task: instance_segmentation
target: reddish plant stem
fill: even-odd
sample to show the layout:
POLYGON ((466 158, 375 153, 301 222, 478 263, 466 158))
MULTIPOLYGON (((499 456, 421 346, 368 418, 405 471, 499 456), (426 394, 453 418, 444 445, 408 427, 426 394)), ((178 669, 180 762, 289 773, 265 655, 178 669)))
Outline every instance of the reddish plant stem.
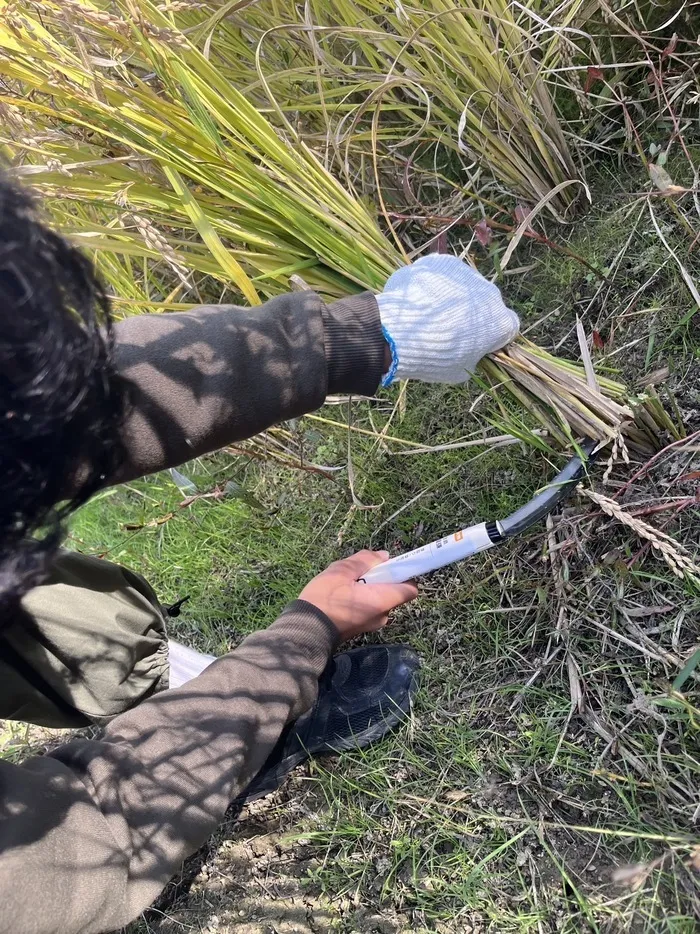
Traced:
POLYGON ((621 487, 612 495, 612 499, 617 499, 638 479, 644 476, 653 464, 667 452, 683 444, 689 444, 700 439, 700 430, 685 438, 680 439, 669 444, 660 451, 655 454, 621 487))

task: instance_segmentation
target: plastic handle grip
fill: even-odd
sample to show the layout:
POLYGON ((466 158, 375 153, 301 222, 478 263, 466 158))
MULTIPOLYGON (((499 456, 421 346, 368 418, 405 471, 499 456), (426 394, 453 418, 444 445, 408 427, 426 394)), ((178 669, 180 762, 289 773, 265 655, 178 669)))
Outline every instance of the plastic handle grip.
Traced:
POLYGON ((485 523, 481 523, 396 557, 374 567, 360 579, 366 583, 398 583, 407 581, 491 547, 494 543, 489 536, 485 523))

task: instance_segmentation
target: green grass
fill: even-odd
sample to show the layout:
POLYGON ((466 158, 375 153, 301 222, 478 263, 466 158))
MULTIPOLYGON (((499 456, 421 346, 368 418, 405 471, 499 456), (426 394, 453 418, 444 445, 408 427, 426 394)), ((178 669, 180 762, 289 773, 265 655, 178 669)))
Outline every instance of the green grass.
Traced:
MULTIPOLYGON (((619 751, 605 753, 605 744, 571 709, 567 672, 559 657, 530 688, 523 687, 540 663, 553 624, 551 584, 541 566, 542 532, 538 529, 527 541, 453 568, 424 583, 420 603, 404 610, 381 638, 410 643, 424 658, 423 686, 412 725, 374 749, 312 766, 313 781, 304 793, 315 816, 290 822, 289 835, 302 837, 321 863, 306 874, 304 886, 333 900, 389 907, 410 919, 410 929, 423 930, 467 913, 498 932, 551 930, 552 916, 559 915, 564 931, 624 930, 681 931, 692 929, 691 875, 683 867, 695 841, 687 812, 668 796, 668 772, 697 789, 698 770, 693 750, 700 724, 698 712, 666 711, 662 766, 656 765, 656 722, 638 717, 623 741, 644 760, 649 773, 640 777, 619 751), (651 883, 635 894, 621 890, 610 881, 615 867, 649 860, 669 852, 674 874, 652 873, 651 883)), ((223 652, 251 630, 266 625, 311 576, 333 558, 365 544, 376 521, 456 465, 454 455, 414 455, 410 473, 397 470, 395 459, 375 458, 362 495, 366 503, 385 501, 381 513, 358 515, 340 548, 335 540, 349 506, 346 491, 323 480, 275 470, 268 465, 248 471, 247 483, 266 509, 267 518, 239 501, 197 504, 177 511, 179 494, 167 475, 142 481, 85 507, 74 523, 72 534, 94 549, 144 571, 167 601, 191 593, 185 615, 171 624, 174 634, 206 651, 223 652), (128 533, 120 528, 173 512, 174 517, 159 527, 128 533)), ((488 455, 473 465, 461 453, 464 468, 379 537, 375 544, 404 548, 434 534, 520 502, 537 481, 540 467, 516 448, 488 455)), ((630 651, 602 651, 596 631, 580 618, 571 642, 593 705, 619 727, 629 719, 623 672, 649 697, 665 693, 667 679, 630 651)), ((203 488, 241 469, 220 455, 182 470, 203 488)), ((644 568, 658 575, 654 601, 689 599, 657 564, 644 568)), ((414 406, 401 432, 416 438, 429 410, 414 406)), ((631 600, 649 598, 644 574, 632 575, 625 586, 631 600)), ((615 585, 615 569, 596 567, 608 587, 615 585)), ((355 453, 360 465, 372 442, 360 442, 355 453)), ((587 571, 585 560, 573 564, 572 580, 587 571)), ((604 618, 603 596, 592 609, 604 618)))

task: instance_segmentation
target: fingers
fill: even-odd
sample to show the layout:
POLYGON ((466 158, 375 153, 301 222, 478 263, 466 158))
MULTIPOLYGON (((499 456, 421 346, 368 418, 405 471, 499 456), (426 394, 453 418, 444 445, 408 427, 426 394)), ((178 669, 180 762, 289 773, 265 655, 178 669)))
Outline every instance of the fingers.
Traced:
POLYGON ((348 572, 354 575, 355 581, 371 568, 388 560, 389 554, 385 551, 381 551, 377 552, 365 549, 339 562, 348 572))
POLYGON ((416 584, 411 581, 398 584, 388 585, 378 585, 384 588, 389 588, 387 595, 387 599, 391 599, 393 606, 400 606, 415 600, 419 594, 419 590, 416 584))
POLYGON ((397 607, 408 603, 417 598, 419 592, 417 586, 411 581, 403 583, 363 584, 367 596, 379 613, 387 613, 397 607))

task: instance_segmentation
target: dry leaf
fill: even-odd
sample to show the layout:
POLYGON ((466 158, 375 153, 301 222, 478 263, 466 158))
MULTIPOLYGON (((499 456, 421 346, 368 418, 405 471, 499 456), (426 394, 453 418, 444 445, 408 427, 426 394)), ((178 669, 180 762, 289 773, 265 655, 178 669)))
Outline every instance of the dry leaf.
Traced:
POLYGON ((674 605, 668 604, 645 607, 625 607, 624 611, 627 616, 631 618, 644 618, 659 614, 666 614, 678 608, 674 605))
POLYGON ((445 254, 449 252, 447 237, 446 231, 442 231, 436 237, 429 251, 440 254, 445 254))
POLYGON ((677 482, 682 482, 700 479, 700 470, 695 470, 688 473, 684 474, 677 478, 677 482))
POLYGON ((514 216, 518 224, 521 224, 528 216, 530 212, 525 206, 518 204, 515 209, 514 216))
POLYGON ((583 90, 586 95, 589 93, 593 85, 598 81, 603 79, 603 72, 600 68, 593 66, 589 66, 587 70, 587 74, 583 90))
POLYGON ((676 194, 683 193, 687 190, 680 186, 674 184, 670 176, 663 166, 653 163, 649 163, 649 174, 653 183, 658 190, 667 194, 676 194))
POLYGON ((644 885, 651 871, 651 866, 647 864, 639 863, 638 864, 620 867, 613 872, 613 881, 618 884, 626 886, 632 891, 637 891, 644 885))
POLYGON ((670 371, 669 367, 665 365, 639 378, 637 382, 639 386, 652 386, 665 381, 670 375, 670 371))
POLYGON ((147 528, 155 528, 167 522, 174 517, 174 513, 171 512, 161 517, 151 519, 144 523, 131 523, 123 524, 122 527, 125 531, 138 531, 147 528))
POLYGON ((445 795, 445 799, 452 803, 457 803, 462 801, 469 797, 468 793, 464 791, 450 790, 445 795))
POLYGON ((669 42, 662 52, 661 62, 664 62, 667 57, 675 52, 678 42, 678 34, 674 33, 671 38, 669 42))
POLYGON ((492 231, 485 218, 482 218, 474 228, 474 232, 477 240, 484 247, 488 247, 492 241, 493 237, 492 231))

